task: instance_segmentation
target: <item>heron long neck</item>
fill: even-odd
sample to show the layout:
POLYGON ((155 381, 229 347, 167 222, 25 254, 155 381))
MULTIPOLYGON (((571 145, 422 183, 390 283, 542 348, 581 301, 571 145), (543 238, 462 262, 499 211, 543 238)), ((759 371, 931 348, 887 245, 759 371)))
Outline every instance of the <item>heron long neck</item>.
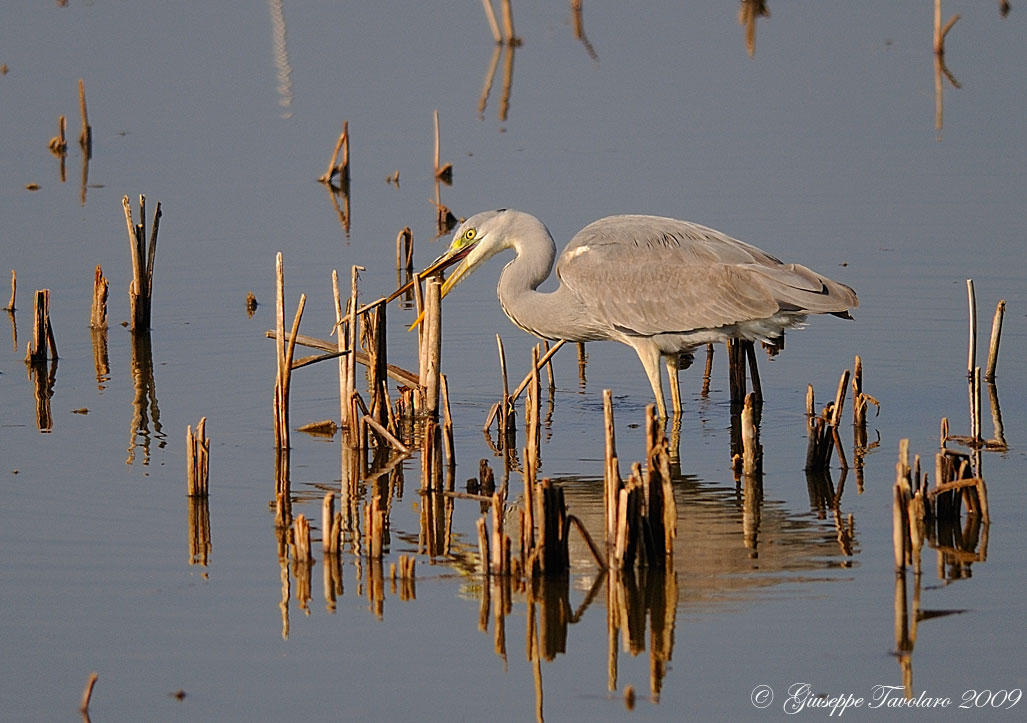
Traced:
POLYGON ((551 339, 566 338, 557 330, 561 328, 560 320, 567 314, 568 295, 562 286, 553 292, 543 293, 535 289, 550 276, 556 254, 556 247, 550 235, 546 233, 513 240, 510 245, 516 253, 515 258, 506 265, 501 274, 497 290, 497 294, 504 311, 513 322, 526 331, 535 335, 551 339))

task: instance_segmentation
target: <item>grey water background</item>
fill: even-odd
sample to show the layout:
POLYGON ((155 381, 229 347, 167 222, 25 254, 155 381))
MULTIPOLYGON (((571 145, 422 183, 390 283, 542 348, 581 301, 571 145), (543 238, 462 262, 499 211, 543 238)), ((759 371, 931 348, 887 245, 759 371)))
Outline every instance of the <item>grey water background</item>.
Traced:
MULTIPOLYGON (((442 158, 455 166, 441 199, 460 217, 492 207, 516 207, 540 216, 561 246, 583 224, 615 211, 670 215, 701 222, 853 285, 862 300, 853 322, 814 318, 763 371, 764 506, 758 558, 743 545, 741 510, 730 468, 729 405, 721 351, 710 398, 700 399, 701 369, 684 371, 679 524, 690 548, 677 554, 679 586, 673 653, 658 702, 649 699, 649 656, 620 653, 618 689, 607 687, 607 615, 602 595, 569 627, 566 652, 542 664, 543 712, 548 720, 779 719, 788 686, 807 681, 817 693, 867 695, 876 684, 902 685, 895 647, 890 495, 899 438, 932 465, 941 416, 967 434, 965 278, 975 278, 983 347, 996 300, 1008 303, 997 384, 1009 451, 983 455, 992 511, 985 558, 957 583, 937 578, 934 552, 925 550, 922 608, 956 613, 921 621, 912 660, 914 691, 953 699, 949 709, 892 716, 956 720, 963 690, 1024 688, 1025 366, 1025 55, 1025 13, 1017 6, 1003 19, 994 3, 945 2, 944 18, 961 13, 947 41, 946 64, 961 87, 943 81, 944 124, 937 130, 931 3, 771 4, 749 58, 735 4, 587 3, 583 24, 597 60, 574 35, 566 3, 515 3, 517 35, 508 103, 503 102, 504 55, 482 110, 480 100, 495 48, 479 4, 93 4, 6 6, 0 31, 0 271, 18 270, 17 350, 0 335, 0 719, 73 719, 88 673, 100 673, 91 708, 92 720, 243 720, 292 716, 314 720, 533 719, 538 705, 532 663, 524 656, 525 603, 515 595, 504 661, 478 626, 479 584, 445 561, 419 556, 415 601, 388 595, 381 620, 371 612, 350 556, 334 614, 321 603, 318 565, 308 614, 291 603, 289 636, 282 635, 280 570, 269 500, 275 495, 272 420, 274 255, 284 252, 289 311, 307 293, 303 332, 327 338, 333 319, 330 271, 360 264, 365 299, 395 288, 394 238, 405 225, 413 229, 418 266, 436 257, 431 112, 441 113, 442 158), (812 504, 804 476, 806 384, 826 400, 856 353, 864 358, 866 391, 881 401, 860 495, 850 472, 839 509, 856 529, 851 554, 841 551, 833 519, 812 504), (141 194, 163 205, 151 335, 157 416, 136 430, 126 291, 131 272, 120 198, 141 194), (188 565, 184 430, 203 415, 212 439, 209 565, 188 565), (59 357, 48 433, 37 431, 33 390, 22 363, 35 288, 48 288, 59 357), (98 389, 87 323, 94 265, 111 278, 110 378, 98 389), (344 120, 352 133, 351 227, 345 232, 319 177, 344 120), (94 137, 85 201, 81 198, 77 82, 84 79, 94 137), (61 113, 69 117, 68 180, 46 148, 61 113), (749 692, 764 683, 778 695, 768 710, 754 709, 749 692), (630 683, 640 695, 635 711, 626 712, 622 692, 630 683), (262 302, 252 319, 243 306, 249 290, 262 302)), ((571 512, 594 513, 602 468, 602 388, 613 389, 621 461, 643 457, 642 414, 651 392, 633 351, 592 344, 584 387, 572 349, 557 355, 555 408, 542 449, 543 474, 565 481, 571 512)), ((475 476, 481 457, 497 465, 479 430, 500 383, 493 335, 502 333, 514 377, 523 375, 533 341, 508 323, 494 298, 498 261, 461 285, 445 304, 444 355, 457 431, 457 481, 475 476)), ((327 364, 295 372, 292 412, 294 424, 337 416, 335 367, 327 364)), ((293 492, 338 484, 339 447, 293 433, 293 492)), ((408 462, 407 491, 393 505, 391 559, 418 551, 417 457, 408 462)), ((413 368, 412 312, 390 312, 390 362, 413 368)), ((452 527, 459 545, 473 548, 477 504, 456 505, 452 527)), ((596 572, 584 562, 573 570, 571 604, 580 604, 596 572)), ((1023 704, 986 718, 1020 720, 1023 704)), ((318 502, 295 506, 317 519, 318 502)))

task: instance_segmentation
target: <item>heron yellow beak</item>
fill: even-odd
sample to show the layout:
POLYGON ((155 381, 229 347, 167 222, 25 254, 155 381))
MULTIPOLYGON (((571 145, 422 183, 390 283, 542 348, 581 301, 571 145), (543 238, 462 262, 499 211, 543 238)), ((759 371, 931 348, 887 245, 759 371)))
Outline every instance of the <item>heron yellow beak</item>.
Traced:
MULTIPOLYGON (((452 255, 448 252, 437 259, 423 271, 418 274, 418 279, 423 279, 458 262, 462 262, 445 281, 442 286, 440 298, 444 298, 449 292, 470 269, 470 265, 465 258, 474 246, 469 246, 452 255)), ((424 316, 424 310, 422 310, 413 324, 409 327, 408 331, 412 331, 420 325, 424 316)))

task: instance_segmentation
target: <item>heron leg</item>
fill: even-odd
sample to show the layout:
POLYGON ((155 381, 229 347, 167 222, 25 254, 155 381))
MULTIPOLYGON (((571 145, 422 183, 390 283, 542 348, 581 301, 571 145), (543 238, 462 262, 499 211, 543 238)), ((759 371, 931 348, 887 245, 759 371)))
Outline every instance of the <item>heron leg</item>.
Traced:
POLYGON ((682 411, 679 382, 679 355, 676 353, 664 355, 670 389, 672 402, 672 410, 677 416, 682 411))
POLYGON ((662 384, 660 366, 660 351, 655 345, 643 343, 631 344, 643 365, 654 393, 658 412, 661 419, 666 419, 667 415, 662 390, 662 384))

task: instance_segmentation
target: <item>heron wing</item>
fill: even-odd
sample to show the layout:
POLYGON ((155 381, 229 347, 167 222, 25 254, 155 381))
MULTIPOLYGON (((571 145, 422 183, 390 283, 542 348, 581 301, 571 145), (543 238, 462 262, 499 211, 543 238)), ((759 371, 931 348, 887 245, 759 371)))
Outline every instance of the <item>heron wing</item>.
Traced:
POLYGON ((583 229, 569 243, 556 267, 561 281, 596 318, 595 322, 630 335, 649 335, 716 328, 753 320, 770 318, 780 313, 840 313, 857 304, 853 291, 797 264, 787 265, 759 249, 697 224, 651 216, 617 216, 599 220, 583 229))

